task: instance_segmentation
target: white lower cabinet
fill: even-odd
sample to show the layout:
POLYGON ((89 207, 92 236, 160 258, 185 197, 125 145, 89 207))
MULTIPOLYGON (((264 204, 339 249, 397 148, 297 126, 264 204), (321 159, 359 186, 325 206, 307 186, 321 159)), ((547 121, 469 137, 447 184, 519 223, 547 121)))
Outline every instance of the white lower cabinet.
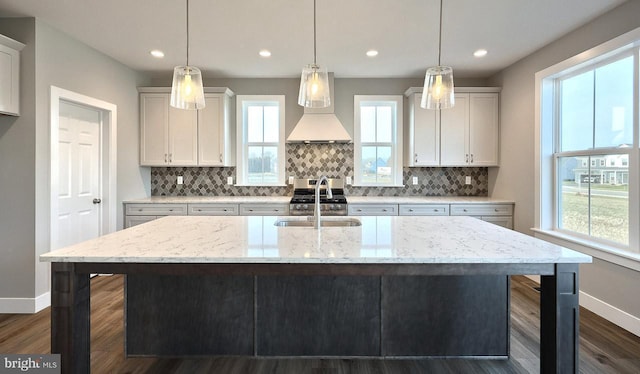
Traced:
POLYGON ((404 216, 449 216, 449 204, 399 204, 399 215, 404 216))
POLYGON ((273 215, 289 215, 289 204, 287 203, 285 204, 240 204, 239 209, 239 214, 245 216, 258 216, 262 215, 266 216, 273 215))
POLYGON ((207 203, 201 204, 188 204, 188 215, 201 216, 213 216, 234 215, 238 215, 239 209, 238 204, 229 204, 207 203))
POLYGON ((348 215, 361 215, 370 216, 393 215, 398 215, 398 204, 348 204, 348 215))
POLYGON ((493 223, 497 225, 511 229, 513 229, 513 204, 451 204, 450 211, 450 215, 455 216, 472 216, 485 221, 493 223))
POLYGON ((142 224, 156 219, 160 217, 157 216, 125 216, 125 220, 124 225, 125 228, 128 228, 142 224))

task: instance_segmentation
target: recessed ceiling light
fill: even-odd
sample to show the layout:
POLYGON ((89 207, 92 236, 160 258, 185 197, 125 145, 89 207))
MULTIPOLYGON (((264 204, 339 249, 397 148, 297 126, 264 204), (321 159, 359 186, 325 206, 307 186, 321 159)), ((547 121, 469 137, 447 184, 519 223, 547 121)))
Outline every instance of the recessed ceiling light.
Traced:
POLYGON ((478 49, 472 54, 476 57, 483 57, 487 55, 488 51, 485 49, 478 49))
POLYGON ((163 58, 165 56, 163 51, 159 50, 153 50, 149 52, 153 57, 158 58, 163 58))
POLYGON ((263 57, 269 57, 271 56, 271 52, 268 50, 264 50, 264 49, 259 51, 259 55, 263 57))
POLYGON ((369 57, 374 57, 378 55, 378 51, 376 50, 370 50, 366 52, 366 55, 369 57))

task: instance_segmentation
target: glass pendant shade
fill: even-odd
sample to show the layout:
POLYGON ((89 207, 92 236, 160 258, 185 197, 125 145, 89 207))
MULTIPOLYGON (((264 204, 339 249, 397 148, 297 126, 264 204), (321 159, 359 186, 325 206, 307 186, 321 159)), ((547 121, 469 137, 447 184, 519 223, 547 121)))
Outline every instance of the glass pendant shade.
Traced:
POLYGON ((198 68, 190 66, 176 66, 174 70, 170 102, 170 105, 175 108, 193 110, 205 108, 205 104, 201 71, 198 68))
POLYGON ((330 98, 330 89, 327 69, 326 70, 315 64, 309 64, 304 67, 302 71, 298 102, 299 105, 310 108, 324 108, 331 105, 330 98))
POLYGON ((453 69, 448 66, 436 66, 428 68, 426 72, 423 91, 421 101, 421 107, 427 109, 446 109, 454 106, 454 92, 453 69))

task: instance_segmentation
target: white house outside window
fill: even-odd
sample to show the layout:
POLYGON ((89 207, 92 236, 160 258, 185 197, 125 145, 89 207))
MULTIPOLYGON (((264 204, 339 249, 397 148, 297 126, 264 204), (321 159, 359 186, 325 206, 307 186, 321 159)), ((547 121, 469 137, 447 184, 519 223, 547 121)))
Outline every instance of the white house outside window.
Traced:
POLYGON ((538 188, 540 200, 539 223, 541 229, 549 233, 554 232, 576 242, 614 253, 638 253, 640 224, 639 177, 638 126, 639 52, 636 42, 617 46, 611 41, 608 46, 597 47, 587 55, 597 56, 589 60, 577 56, 537 74, 540 136, 538 144, 539 153, 540 177, 538 188))
POLYGON ((255 185, 259 186, 284 185, 285 176, 284 115, 284 96, 280 95, 237 95, 237 185, 255 185))
POLYGON ((403 186, 402 177, 402 96, 398 95, 388 96, 354 95, 354 177, 356 185, 371 186, 403 186))

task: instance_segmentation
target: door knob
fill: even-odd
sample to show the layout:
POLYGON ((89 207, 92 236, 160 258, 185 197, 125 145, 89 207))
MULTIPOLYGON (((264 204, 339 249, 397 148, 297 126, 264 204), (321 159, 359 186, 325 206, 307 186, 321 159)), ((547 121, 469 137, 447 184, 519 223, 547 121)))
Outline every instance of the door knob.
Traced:
POLYGON ((92 204, 99 204, 101 203, 101 199, 97 198, 94 198, 92 202, 94 203, 92 204))

